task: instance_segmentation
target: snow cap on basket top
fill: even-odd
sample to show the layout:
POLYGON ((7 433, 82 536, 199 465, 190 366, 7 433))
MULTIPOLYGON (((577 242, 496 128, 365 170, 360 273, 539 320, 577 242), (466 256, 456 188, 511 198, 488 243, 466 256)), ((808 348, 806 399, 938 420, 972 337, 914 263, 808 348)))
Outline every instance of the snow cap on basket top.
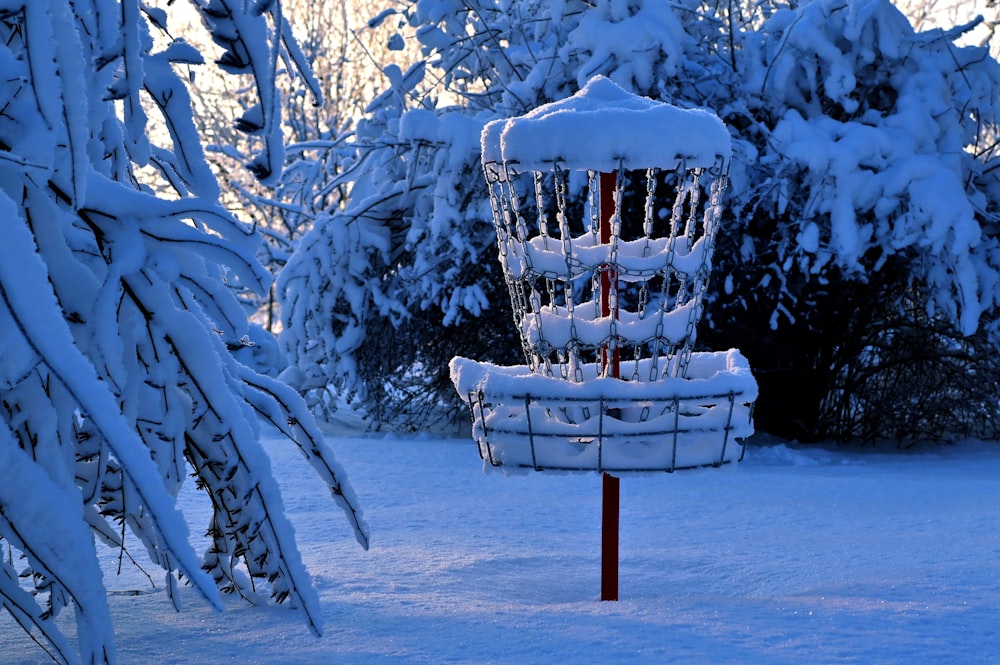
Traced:
POLYGON ((519 171, 547 170, 556 164, 565 169, 606 171, 617 169, 676 168, 682 160, 687 168, 709 168, 720 165, 726 171, 732 155, 730 135, 723 122, 712 112, 701 109, 684 109, 627 92, 607 77, 599 76, 590 80, 585 87, 569 98, 543 105, 520 117, 496 120, 487 124, 481 135, 483 164, 506 163, 519 171))

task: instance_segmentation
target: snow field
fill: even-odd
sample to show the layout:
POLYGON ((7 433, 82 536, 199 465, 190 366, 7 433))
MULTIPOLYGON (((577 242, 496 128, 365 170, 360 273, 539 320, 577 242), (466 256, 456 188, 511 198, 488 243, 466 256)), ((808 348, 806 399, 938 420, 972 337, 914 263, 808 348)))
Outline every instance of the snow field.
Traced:
MULTIPOLYGON (((473 443, 465 439, 336 438, 330 440, 361 500, 373 534, 370 552, 359 549, 347 524, 298 453, 279 440, 267 441, 306 565, 316 581, 326 632, 320 640, 311 636, 300 615, 283 608, 255 608, 231 599, 224 614, 215 613, 185 588, 185 611, 175 614, 162 592, 128 595, 125 591, 150 588, 138 575, 107 579, 121 663, 201 664, 432 663, 918 663, 990 663, 1000 643, 1000 504, 995 500, 1000 474, 1000 449, 994 444, 969 443, 903 454, 756 444, 737 468, 622 479, 621 602, 599 603, 600 480, 596 475, 484 474, 473 443)), ((25 665, 47 662, 5 615, 0 618, 0 664, 25 665)), ((181 497, 194 534, 209 514, 187 490, 181 497)), ((113 553, 104 549, 106 577, 113 568, 113 553)))

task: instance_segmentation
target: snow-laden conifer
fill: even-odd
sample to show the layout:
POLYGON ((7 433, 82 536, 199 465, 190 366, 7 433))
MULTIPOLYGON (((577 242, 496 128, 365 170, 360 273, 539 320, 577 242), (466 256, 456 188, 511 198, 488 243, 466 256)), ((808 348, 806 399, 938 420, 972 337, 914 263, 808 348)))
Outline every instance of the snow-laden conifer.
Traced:
MULTIPOLYGON (((367 545, 367 532, 350 489, 297 394, 239 363, 231 351, 246 344, 247 320, 229 285, 265 290, 270 277, 254 258, 259 236, 217 204, 219 189, 205 162, 181 69, 202 59, 184 40, 167 38, 165 47, 155 47, 151 28, 166 35, 167 13, 134 0, 11 0, 0 3, 0 225, 0 431, 0 601, 56 662, 115 663, 113 632, 95 547, 142 548, 163 571, 171 598, 181 577, 219 608, 219 591, 285 600, 302 609, 312 630, 321 631, 315 592, 300 559, 260 437, 261 420, 272 423, 303 451, 345 512, 359 541, 367 545), (194 549, 174 498, 190 474, 214 510, 203 557, 194 549), (75 613, 78 643, 74 648, 62 635, 56 617, 68 606, 75 613), (159 141, 153 125, 165 128, 159 141)), ((195 3, 214 40, 224 48, 218 65, 250 82, 259 105, 241 124, 261 139, 250 167, 263 180, 275 180, 281 166, 280 117, 273 80, 290 35, 279 4, 209 0, 195 3)))

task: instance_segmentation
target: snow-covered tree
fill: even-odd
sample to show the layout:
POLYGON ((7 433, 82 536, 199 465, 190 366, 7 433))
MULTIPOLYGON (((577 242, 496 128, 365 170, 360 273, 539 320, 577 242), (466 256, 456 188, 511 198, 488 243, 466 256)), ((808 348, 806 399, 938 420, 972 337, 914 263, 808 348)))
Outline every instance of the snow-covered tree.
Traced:
MULTIPOLYGON (((429 357, 386 354, 386 339, 394 350, 430 348, 441 358, 455 353, 497 358, 517 345, 502 346, 505 298, 495 268, 476 138, 485 120, 524 113, 539 104, 567 96, 599 73, 640 94, 678 104, 711 107, 727 121, 734 136, 736 155, 703 343, 741 347, 762 379, 757 418, 763 428, 798 437, 850 435, 858 414, 876 414, 891 391, 898 422, 919 423, 926 402, 967 405, 947 426, 937 421, 906 433, 883 421, 858 436, 926 434, 996 418, 995 367, 975 350, 997 335, 997 185, 994 173, 998 68, 985 48, 956 45, 964 30, 916 32, 888 0, 824 0, 754 3, 683 0, 671 4, 646 0, 415 0, 403 11, 425 58, 407 71, 385 68, 393 84, 373 104, 359 131, 354 183, 347 208, 316 222, 278 284, 286 306, 283 343, 294 361, 288 376, 301 390, 368 391, 371 409, 390 408, 400 379, 434 379, 429 357), (898 391, 943 359, 951 377, 979 375, 964 387, 992 391, 988 400, 939 379, 907 397, 898 391), (462 343, 483 344, 478 354, 459 349, 462 343)), ((427 392, 425 410, 448 397, 447 381, 427 392)))
POLYGON ((996 363, 974 350, 997 333, 998 246, 996 216, 1000 196, 995 175, 999 67, 984 47, 959 47, 954 43, 964 30, 917 33, 891 3, 880 0, 818 0, 776 12, 747 40, 739 67, 745 84, 722 113, 745 142, 748 158, 734 173, 732 205, 738 234, 729 234, 719 270, 727 276, 713 316, 718 341, 738 343, 753 352, 763 395, 770 393, 758 415, 788 436, 841 438, 943 435, 986 417, 995 425, 996 363), (932 414, 936 409, 955 416, 946 427, 932 414))
MULTIPOLYGON (((288 387, 252 371, 232 354, 247 343, 247 319, 229 285, 265 290, 270 277, 254 257, 260 237, 218 205, 219 188, 206 163, 186 84, 174 68, 201 63, 202 55, 184 40, 168 38, 164 48, 154 47, 151 31, 167 32, 168 12, 134 0, 5 0, 0 3, 0 224, 0 461, 0 602, 57 663, 115 663, 114 639, 96 547, 145 548, 150 560, 163 568, 170 597, 182 576, 213 606, 221 606, 219 591, 292 603, 317 633, 321 630, 316 593, 298 555, 261 439, 261 421, 278 429, 303 452, 344 511, 359 542, 367 545, 367 532, 350 489, 301 399, 288 387), (174 500, 189 474, 213 508, 204 554, 196 554, 174 500), (56 619, 67 606, 76 614, 78 643, 74 648, 62 634, 56 619), (150 138, 155 125, 165 128, 163 146, 150 138)), ((221 52, 217 65, 252 88, 256 102, 239 123, 256 138, 250 167, 264 182, 276 181, 283 156, 276 77, 280 62, 306 71, 278 2, 198 1, 194 3, 221 52)))
MULTIPOLYGON (((318 12, 314 3, 307 0, 283 0, 282 8, 315 78, 283 77, 276 81, 281 92, 282 130, 286 144, 285 167, 274 186, 262 186, 243 166, 250 158, 254 137, 245 124, 233 124, 230 118, 242 116, 249 121, 248 111, 257 103, 252 89, 233 90, 229 76, 220 71, 199 72, 197 89, 193 91, 196 127, 210 140, 206 157, 221 183, 223 204, 259 230, 265 239, 257 256, 273 275, 278 275, 301 236, 311 229, 315 216, 343 207, 349 176, 343 172, 351 153, 346 144, 354 134, 354 125, 380 87, 383 76, 378 64, 411 59, 401 40, 392 40, 391 24, 376 20, 369 26, 365 12, 371 10, 364 0, 343 0, 318 12)), ((280 328, 274 288, 262 297, 246 290, 239 295, 254 314, 252 320, 265 330, 275 334, 280 328)), ((283 357, 269 353, 274 345, 273 337, 255 328, 253 336, 262 371, 275 372, 283 367, 283 357)))
POLYGON ((922 31, 937 28, 946 28, 966 24, 978 17, 984 18, 974 29, 964 35, 959 41, 964 44, 986 45, 992 41, 991 52, 996 55, 1000 47, 994 38, 1000 16, 1000 7, 995 0, 898 0, 894 4, 909 18, 915 29, 922 31))

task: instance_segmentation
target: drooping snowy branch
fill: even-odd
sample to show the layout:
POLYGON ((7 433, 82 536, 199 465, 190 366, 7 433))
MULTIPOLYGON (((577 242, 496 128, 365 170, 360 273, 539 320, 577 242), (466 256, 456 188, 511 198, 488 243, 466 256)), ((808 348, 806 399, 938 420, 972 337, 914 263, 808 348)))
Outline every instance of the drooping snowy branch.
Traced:
MULTIPOLYGON (((218 204, 219 188, 206 163, 186 86, 173 63, 197 64, 202 58, 188 43, 176 39, 157 52, 149 30, 165 30, 168 13, 131 0, 5 2, 0 13, 0 99, 0 212, 5 238, 0 255, 0 542, 15 555, 0 564, 0 599, 17 621, 59 662, 115 663, 114 638, 95 548, 101 542, 124 550, 137 542, 163 570, 172 597, 181 578, 219 609, 219 591, 286 601, 301 609, 314 633, 322 630, 315 592, 298 554, 262 444, 259 416, 297 418, 298 428, 283 428, 298 445, 308 445, 312 461, 362 544, 367 544, 367 528, 348 484, 301 402, 291 391, 262 381, 231 353, 247 342, 247 318, 229 285, 264 291, 271 278, 254 257, 260 238, 218 204), (214 509, 205 553, 191 547, 185 522, 175 508, 177 492, 191 474, 214 509), (65 607, 76 613, 78 645, 69 645, 55 621, 65 607), (157 168, 163 180, 149 180, 147 164, 157 168)), ((265 179, 281 166, 280 121, 274 81, 282 48, 292 45, 279 4, 213 2, 196 3, 228 50, 222 66, 253 76, 260 105, 260 127, 240 123, 247 132, 264 131, 256 172, 265 179)))

